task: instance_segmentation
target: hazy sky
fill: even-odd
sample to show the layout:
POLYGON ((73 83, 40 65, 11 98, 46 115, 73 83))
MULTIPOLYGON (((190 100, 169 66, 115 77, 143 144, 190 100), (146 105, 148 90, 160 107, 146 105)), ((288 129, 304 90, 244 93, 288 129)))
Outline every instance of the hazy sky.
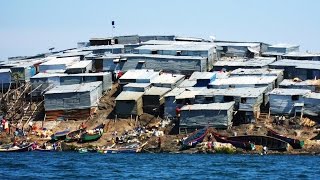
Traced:
POLYGON ((30 55, 48 51, 48 48, 53 47, 60 49, 75 47, 78 41, 87 41, 92 37, 100 37, 111 36, 111 21, 115 20, 116 26, 114 34, 119 35, 129 35, 133 34, 146 35, 156 35, 160 34, 190 36, 199 36, 207 39, 210 35, 215 35, 217 39, 229 40, 262 41, 269 43, 289 43, 300 44, 302 50, 320 51, 319 43, 320 39, 320 16, 319 12, 320 1, 316 0, 219 0, 162 0, 158 1, 146 0, 36 0, 29 1, 23 0, 1 0, 0 5, 0 59, 4 59, 9 56, 30 55))

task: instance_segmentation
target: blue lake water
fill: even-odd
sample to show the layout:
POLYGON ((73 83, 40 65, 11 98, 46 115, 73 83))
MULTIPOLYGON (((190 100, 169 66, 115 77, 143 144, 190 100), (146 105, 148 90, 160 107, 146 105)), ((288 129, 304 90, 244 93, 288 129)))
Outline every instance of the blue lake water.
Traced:
POLYGON ((320 172, 320 156, 276 155, 258 156, 260 155, 232 155, 210 154, 108 154, 88 153, 82 154, 78 153, 54 152, 28 152, 24 153, 0 153, 0 179, 153 179, 157 178, 166 179, 265 179, 318 179, 320 172))

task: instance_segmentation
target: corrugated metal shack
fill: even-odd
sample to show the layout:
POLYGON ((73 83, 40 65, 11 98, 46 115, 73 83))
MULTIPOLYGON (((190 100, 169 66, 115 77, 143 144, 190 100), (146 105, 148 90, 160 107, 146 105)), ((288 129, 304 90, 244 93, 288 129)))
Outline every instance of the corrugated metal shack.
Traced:
POLYGON ((311 92, 310 90, 298 89, 287 89, 277 88, 270 92, 269 92, 270 112, 271 114, 280 115, 296 115, 296 113, 301 113, 303 108, 304 102, 303 96, 311 92))
POLYGON ((80 119, 86 119, 90 117, 94 111, 94 108, 98 106, 99 99, 102 95, 102 82, 92 82, 90 83, 85 83, 73 85, 69 85, 57 86, 50 90, 45 93, 44 98, 44 105, 46 113, 46 120, 69 119, 79 120, 80 119))
POLYGON ((171 91, 171 88, 159 87, 152 87, 144 93, 143 98, 143 112, 151 114, 155 116, 159 116, 163 117, 164 111, 164 101, 165 103, 164 95, 171 91))
POLYGON ((292 60, 284 59, 275 62, 269 65, 270 68, 280 69, 284 69, 284 77, 285 79, 289 79, 300 78, 301 80, 314 79, 319 79, 320 77, 320 61, 316 61, 302 60, 301 61, 297 60, 292 60))
POLYGON ((67 74, 55 73, 39 73, 34 76, 33 75, 30 79, 32 90, 32 96, 41 96, 47 91, 51 89, 56 86, 60 85, 60 77, 65 76, 67 76, 67 74))
POLYGON ((222 71, 220 70, 229 71, 235 70, 239 68, 249 69, 264 68, 268 68, 268 65, 272 63, 276 60, 276 58, 270 57, 257 57, 253 58, 246 59, 242 58, 223 58, 219 61, 215 61, 213 69, 216 71, 222 71))
POLYGON ((304 103, 303 114, 305 114, 311 116, 315 116, 319 117, 320 115, 320 93, 309 93, 305 95, 304 94, 303 99, 304 103))
POLYGON ((93 82, 97 81, 102 82, 102 89, 103 91, 107 91, 111 89, 112 87, 112 73, 108 72, 101 72, 97 73, 86 73, 74 74, 70 74, 66 76, 62 76, 60 79, 61 86, 62 85, 67 85, 84 83, 89 82, 93 82))
POLYGON ((223 41, 217 40, 215 41, 214 41, 217 46, 217 50, 220 56, 222 57, 226 56, 227 57, 247 57, 251 58, 260 55, 263 51, 264 53, 267 49, 268 44, 260 42, 245 42, 227 41, 223 41))
POLYGON ((197 43, 189 42, 191 43, 177 44, 157 45, 144 45, 137 48, 136 49, 138 50, 139 54, 157 54, 161 55, 180 56, 195 56, 206 57, 207 59, 206 66, 204 67, 208 68, 205 70, 208 71, 212 69, 212 65, 215 60, 217 60, 216 47, 214 43, 197 43))
POLYGON ((50 58, 50 60, 41 64, 40 64, 39 68, 39 72, 61 72, 63 73, 67 68, 75 63, 80 61, 80 57, 67 57, 65 58, 50 58))
POLYGON ((124 84, 123 91, 129 91, 140 92, 144 92, 151 88, 152 86, 152 84, 150 83, 129 83, 125 85, 124 84))
POLYGON ((15 77, 19 78, 17 80, 21 81, 26 82, 30 81, 30 77, 31 77, 36 74, 36 69, 35 64, 37 64, 37 62, 22 62, 10 68, 12 76, 12 80, 14 81, 16 80, 15 77), (17 74, 17 76, 14 75, 17 74))
POLYGON ((285 79, 279 84, 279 88, 294 89, 307 89, 312 91, 313 92, 320 92, 320 80, 306 80, 304 81, 292 79, 285 79))
POLYGON ((92 71, 92 61, 90 60, 84 60, 82 61, 76 62, 70 66, 66 68, 66 71, 65 72, 69 74, 84 73, 90 73, 88 72, 92 71))
MULTIPOLYGON (((128 54, 120 56, 122 57, 117 61, 112 62, 117 64, 118 69, 125 71, 132 69, 153 69, 156 71, 162 71, 170 73, 177 73, 187 75, 191 75, 195 71, 199 71, 203 72, 208 71, 208 61, 206 57, 194 56, 177 56, 167 55, 147 54, 128 54)), ((112 67, 109 60, 109 67, 112 67)), ((212 64, 209 65, 212 66, 212 64)))
POLYGON ((283 81, 283 70, 279 69, 259 68, 261 69, 246 69, 238 68, 240 69, 233 70, 230 74, 230 76, 277 76, 277 79, 275 83, 276 87, 278 87, 279 83, 283 81))
POLYGON ((151 80, 152 85, 158 87, 164 87, 168 88, 173 89, 179 85, 184 80, 185 76, 183 75, 177 74, 161 73, 160 75, 151 80))
POLYGON ((115 110, 118 117, 122 117, 126 118, 132 116, 141 116, 139 115, 143 114, 143 102, 142 97, 144 93, 144 92, 123 91, 122 91, 116 98, 115 100, 116 102, 115 110))
POLYGON ((195 97, 195 103, 199 104, 218 103, 235 102, 234 107, 235 110, 238 111, 236 120, 237 120, 236 124, 254 122, 255 118, 259 117, 260 113, 260 106, 268 103, 268 99, 264 98, 267 91, 267 87, 263 87, 259 88, 239 88, 217 89, 205 89, 197 94, 195 97))
POLYGON ((106 71, 113 72, 117 70, 121 70, 122 69, 120 61, 120 57, 121 58, 119 54, 106 54, 100 57, 92 56, 88 57, 88 56, 85 58, 92 59, 93 63, 93 70, 98 72, 102 71, 106 71))
POLYGON ((298 52, 299 50, 299 45, 287 44, 273 44, 275 45, 268 46, 266 52, 262 53, 262 56, 271 57, 277 57, 277 59, 280 59, 281 56, 288 53, 294 52, 298 52))
POLYGON ((3 91, 3 89, 8 89, 10 85, 11 81, 11 70, 9 69, 0 69, 0 85, 1 83, 0 87, 3 91))
POLYGON ((182 107, 181 110, 180 123, 179 132, 183 131, 187 133, 192 132, 194 129, 208 126, 216 128, 227 128, 232 126, 233 112, 233 110, 234 102, 230 102, 228 103, 219 103, 201 104, 187 105, 182 107))
POLYGON ((155 72, 154 70, 150 69, 142 69, 138 70, 129 70, 123 75, 119 78, 119 82, 122 86, 127 84, 130 83, 151 83, 152 80, 158 76, 159 76, 159 72, 155 72))

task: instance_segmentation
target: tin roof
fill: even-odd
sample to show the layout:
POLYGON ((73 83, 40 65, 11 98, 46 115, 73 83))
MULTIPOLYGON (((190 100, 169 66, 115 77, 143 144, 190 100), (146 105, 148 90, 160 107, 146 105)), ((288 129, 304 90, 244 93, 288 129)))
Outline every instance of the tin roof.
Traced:
POLYGON ((82 60, 84 61, 79 61, 74 63, 70 66, 66 69, 72 69, 85 68, 90 64, 93 62, 90 60, 82 60))
POLYGON ((165 44, 155 45, 144 45, 136 48, 134 49, 141 50, 170 50, 174 51, 178 50, 189 51, 206 51, 210 50, 210 49, 215 47, 215 44, 211 43, 203 44, 197 44, 187 43, 185 44, 169 44, 163 45, 165 44))
POLYGON ((253 47, 260 46, 260 43, 248 42, 216 42, 214 43, 218 46, 230 46, 245 47, 253 47))
POLYGON ((42 78, 57 77, 68 76, 68 74, 60 73, 43 73, 41 72, 31 77, 31 79, 42 78))
POLYGON ((302 81, 298 82, 300 81, 295 81, 291 79, 285 79, 278 85, 283 86, 289 86, 293 85, 298 86, 315 86, 320 85, 320 80, 308 80, 302 81))
POLYGON ((195 80, 185 79, 183 82, 178 85, 179 88, 183 88, 192 87, 196 85, 197 83, 197 81, 195 80))
POLYGON ((315 69, 320 70, 320 61, 301 60, 296 60, 284 59, 272 63, 271 66, 287 66, 294 67, 298 69, 315 69))
POLYGON ((78 57, 67 57, 63 58, 54 58, 48 59, 50 60, 41 64, 42 65, 55 65, 64 64, 68 66, 68 65, 72 65, 74 62, 79 61, 80 61, 80 58, 78 57))
POLYGON ((69 85, 63 85, 57 86, 51 89, 44 94, 54 94, 71 93, 88 92, 89 92, 95 89, 100 86, 101 86, 102 82, 97 82, 97 81, 95 82, 85 83, 69 85))
POLYGON ((105 50, 109 49, 107 50, 116 49, 123 49, 124 47, 124 45, 120 44, 116 44, 114 45, 104 45, 96 46, 92 46, 80 48, 78 48, 82 51, 88 51, 101 50, 105 50))
POLYGON ((277 78, 277 76, 234 76, 224 79, 217 79, 209 84, 212 85, 237 85, 260 84, 266 84, 264 85, 270 84, 276 80, 277 78))
POLYGON ((287 96, 296 95, 304 95, 311 92, 311 90, 301 89, 287 89, 281 88, 277 88, 275 89, 270 92, 269 93, 269 94, 274 95, 289 95, 287 96))
POLYGON ((278 43, 280 44, 276 44, 268 46, 268 47, 277 48, 295 48, 300 46, 298 45, 283 43, 278 43))
POLYGON ((120 77, 120 81, 126 79, 150 79, 154 78, 154 77, 159 75, 159 72, 155 72, 154 70, 150 69, 139 69, 135 70, 128 70, 124 75, 120 77))
POLYGON ((62 53, 56 54, 56 56, 60 58, 61 57, 67 57, 82 56, 86 56, 92 53, 91 51, 78 51, 74 50, 76 51, 66 51, 62 53))
POLYGON ((231 74, 232 75, 278 75, 284 72, 282 71, 284 70, 278 69, 261 68, 249 69, 239 68, 237 69, 232 71, 231 74))
POLYGON ((144 95, 157 95, 162 96, 169 92, 171 89, 172 88, 157 87, 152 87, 146 91, 144 95))
POLYGON ((205 57, 195 56, 178 56, 168 55, 152 54, 120 54, 121 58, 131 58, 138 57, 145 58, 149 58, 166 59, 172 59, 189 60, 199 60, 206 59, 205 57))
POLYGON ((227 103, 216 103, 204 104, 200 104, 186 105, 181 108, 182 111, 197 110, 228 110, 234 106, 235 102, 229 102, 227 103))
POLYGON ((247 97, 259 97, 259 96, 267 91, 267 87, 263 87, 255 88, 247 87, 245 88, 237 88, 219 89, 205 89, 200 92, 199 93, 198 95, 204 96, 209 95, 207 96, 223 95, 230 96, 247 97))
POLYGON ((136 101, 137 100, 143 96, 144 92, 140 92, 126 91, 122 91, 116 98, 115 100, 118 101, 128 100, 128 101, 132 100, 136 101))
POLYGON ((195 98, 195 96, 201 92, 204 88, 194 88, 192 89, 186 88, 185 91, 184 91, 178 95, 177 94, 176 99, 190 99, 195 98))
POLYGON ((151 83, 160 84, 173 84, 177 82, 182 79, 184 79, 185 76, 184 75, 176 74, 163 73, 151 80, 151 83))
POLYGON ((320 99, 320 93, 316 93, 312 92, 310 93, 309 93, 303 96, 306 98, 315 99, 320 99))
POLYGON ((12 71, 9 69, 0 69, 0 73, 7 73, 12 71))
POLYGON ((143 88, 147 87, 151 85, 151 83, 129 83, 124 86, 125 87, 136 87, 143 88))
POLYGON ((193 81, 191 80, 204 79, 211 79, 216 76, 216 73, 214 72, 193 72, 189 79, 189 80, 193 81))
POLYGON ((214 66, 241 66, 248 67, 252 66, 253 67, 261 67, 266 66, 272 63, 277 59, 273 57, 257 57, 255 58, 246 59, 244 58, 225 58, 219 61, 216 61, 214 64, 214 66))
POLYGON ((320 55, 320 53, 303 52, 291 52, 284 55, 286 57, 319 57, 320 55))

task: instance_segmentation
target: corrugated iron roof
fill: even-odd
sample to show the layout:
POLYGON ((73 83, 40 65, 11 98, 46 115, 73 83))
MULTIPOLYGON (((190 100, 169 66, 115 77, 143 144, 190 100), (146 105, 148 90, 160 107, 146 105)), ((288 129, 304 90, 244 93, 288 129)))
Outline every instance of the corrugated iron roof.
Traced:
POLYGON ((151 85, 151 83, 129 83, 124 86, 125 87, 138 87, 143 88, 147 87, 151 85))
POLYGON ((216 76, 216 73, 214 72, 193 72, 189 79, 189 80, 194 81, 192 80, 203 79, 211 79, 216 76))
POLYGON ((178 50, 189 51, 207 51, 215 47, 215 44, 211 43, 205 44, 197 44, 187 43, 185 44, 169 44, 163 45, 165 44, 155 45, 144 45, 136 48, 134 49, 141 50, 170 50, 174 51, 178 50))
POLYGON ((276 44, 268 46, 268 47, 277 48, 296 48, 300 46, 298 45, 283 43, 278 43, 280 44, 276 44))
POLYGON ((80 61, 80 57, 67 57, 63 58, 52 58, 48 61, 41 64, 42 65, 55 65, 64 64, 68 66, 71 65, 77 61, 80 61))
POLYGON ((320 93, 316 93, 312 92, 310 93, 309 93, 303 96, 306 98, 315 99, 320 99, 320 93))
POLYGON ((9 72, 10 74, 11 70, 9 69, 0 69, 0 73, 8 73, 9 72))
POLYGON ((152 79, 160 74, 158 73, 160 72, 155 72, 154 70, 150 69, 139 69, 135 70, 128 70, 124 75, 120 77, 120 82, 121 80, 130 79, 152 79))
POLYGON ((249 66, 256 67, 261 67, 266 66, 272 63, 277 59, 273 57, 257 57, 255 58, 246 59, 244 58, 223 58, 222 60, 214 62, 214 66, 238 66, 251 67, 249 66))
POLYGON ((311 90, 301 89, 287 89, 281 88, 277 88, 275 89, 270 92, 269 93, 269 94, 276 95, 291 95, 289 96, 294 95, 304 95, 311 92, 311 90))
POLYGON ((186 105, 181 108, 182 111, 186 111, 199 110, 228 110, 234 106, 235 102, 230 102, 226 103, 216 103, 204 104, 200 104, 186 105))
POLYGON ((172 88, 157 87, 152 87, 146 91, 144 95, 157 95, 162 96, 169 92, 171 89, 172 88))
POLYGON ((72 69, 85 68, 90 64, 93 62, 90 60, 84 60, 82 61, 76 62, 67 68, 68 69, 72 69))
POLYGON ((95 89, 100 86, 101 86, 102 82, 101 82, 95 81, 97 82, 81 83, 82 84, 65 85, 57 86, 51 89, 44 94, 54 94, 71 93, 88 92, 89 92, 95 89))
POLYGON ((198 95, 206 96, 207 95, 211 96, 220 95, 232 96, 245 97, 259 97, 259 96, 267 91, 267 87, 263 87, 255 88, 248 87, 244 88, 237 88, 219 89, 205 89, 198 93, 198 95))
POLYGON ((217 79, 209 84, 212 85, 216 85, 214 86, 221 85, 244 85, 253 84, 251 85, 258 84, 266 84, 264 85, 270 84, 276 80, 277 78, 277 76, 234 76, 224 79, 217 79))
POLYGON ((284 70, 278 69, 261 68, 249 69, 239 68, 237 69, 232 71, 231 74, 232 75, 278 75, 284 72, 282 71, 284 70))
POLYGON ((287 66, 294 67, 298 69, 315 69, 320 70, 320 61, 301 60, 296 60, 284 59, 282 60, 281 60, 274 62, 269 65, 274 66, 287 66))
POLYGON ((285 79, 278 85, 283 86, 288 86, 292 85, 299 86, 313 86, 320 85, 320 80, 308 80, 297 82, 299 81, 295 81, 291 79, 285 79))
POLYGON ((185 77, 184 75, 176 74, 163 73, 151 80, 151 83, 160 84, 173 84, 179 81, 185 77))
POLYGON ((137 100, 143 96, 144 92, 140 92, 126 91, 122 91, 116 98, 115 100, 118 101, 128 100, 128 101, 132 100, 136 101, 137 100))

